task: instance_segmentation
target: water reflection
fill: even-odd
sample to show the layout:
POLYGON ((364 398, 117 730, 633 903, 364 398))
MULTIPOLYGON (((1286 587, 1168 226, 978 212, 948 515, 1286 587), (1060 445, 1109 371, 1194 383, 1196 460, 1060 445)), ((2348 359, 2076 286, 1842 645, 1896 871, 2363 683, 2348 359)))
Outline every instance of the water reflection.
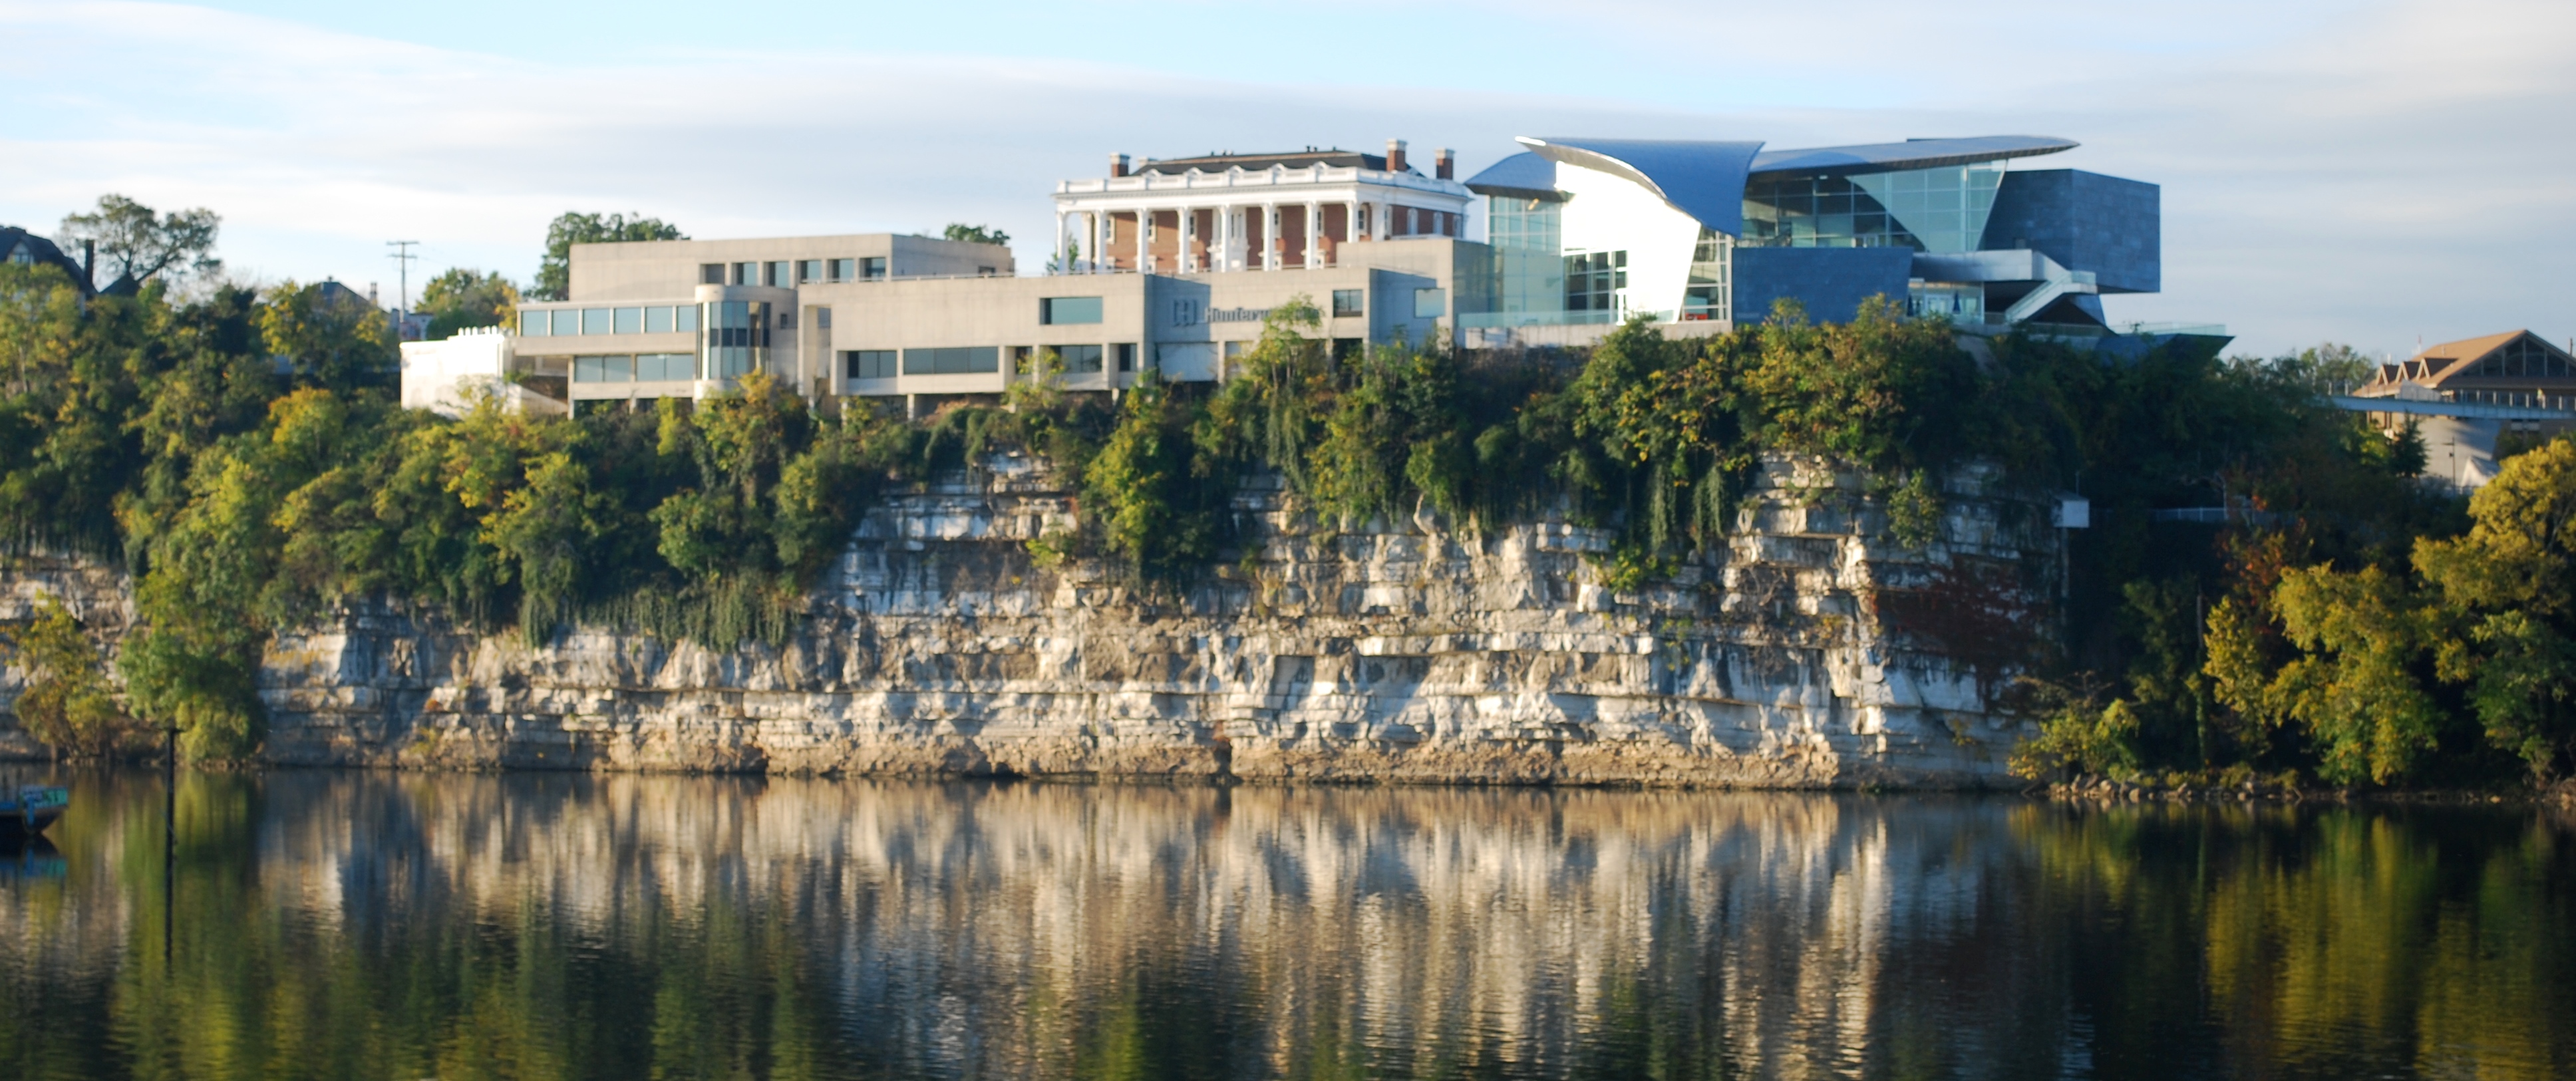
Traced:
POLYGON ((699 778, 284 772, 184 777, 177 801, 175 909, 163 908, 161 779, 151 774, 80 777, 76 809, 53 832, 60 856, 0 854, 44 870, 0 873, 0 1073, 26 1077, 1781 1077, 2568 1076, 2576 1062, 2576 899, 2568 821, 2525 810, 2059 809, 2016 801, 1724 794, 932 784, 699 778))

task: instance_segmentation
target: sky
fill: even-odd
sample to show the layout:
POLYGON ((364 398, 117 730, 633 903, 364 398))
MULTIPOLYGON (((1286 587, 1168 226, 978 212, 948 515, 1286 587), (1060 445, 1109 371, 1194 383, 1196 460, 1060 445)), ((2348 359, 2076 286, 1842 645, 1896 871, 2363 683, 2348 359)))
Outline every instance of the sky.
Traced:
POLYGON ((2084 146, 2022 167, 2077 167, 2162 185, 2164 292, 2105 298, 2112 319, 2226 323, 2240 352, 2275 354, 2330 340, 2402 357, 2427 344, 2525 326, 2561 343, 2576 335, 2576 27, 2569 0, 2163 0, 2153 3, 1850 0, 1657 2, 1140 0, 1091 4, 775 2, 755 5, 256 0, 205 5, 0 0, 0 222, 44 231, 112 191, 164 210, 207 206, 225 221, 218 252, 237 275, 264 281, 329 277, 396 290, 386 240, 419 240, 412 284, 452 265, 531 277, 548 220, 567 210, 642 212, 703 238, 908 231, 967 221, 1006 229, 1025 273, 1044 263, 1056 180, 1101 175, 1112 152, 1154 157, 1309 146, 1455 148, 1467 175, 1514 151, 1513 135, 1760 139, 1777 148, 1982 134, 2060 135, 2084 146))

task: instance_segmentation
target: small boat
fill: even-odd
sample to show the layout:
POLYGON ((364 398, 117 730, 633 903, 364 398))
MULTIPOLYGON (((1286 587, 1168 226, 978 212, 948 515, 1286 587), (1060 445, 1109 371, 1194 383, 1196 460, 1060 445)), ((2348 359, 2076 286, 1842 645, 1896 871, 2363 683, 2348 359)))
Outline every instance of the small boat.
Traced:
POLYGON ((57 820, 69 804, 69 789, 59 786, 23 786, 13 793, 0 792, 0 841, 28 839, 36 836, 57 820))

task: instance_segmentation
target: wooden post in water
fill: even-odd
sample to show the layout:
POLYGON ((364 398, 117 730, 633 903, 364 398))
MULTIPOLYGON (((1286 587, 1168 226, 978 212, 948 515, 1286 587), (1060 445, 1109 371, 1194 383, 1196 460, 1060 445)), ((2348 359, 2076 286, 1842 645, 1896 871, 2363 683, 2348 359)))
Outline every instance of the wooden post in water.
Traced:
POLYGON ((176 776, 176 737, 180 730, 174 726, 165 730, 165 816, 164 903, 164 978, 170 978, 175 908, 175 798, 176 776))

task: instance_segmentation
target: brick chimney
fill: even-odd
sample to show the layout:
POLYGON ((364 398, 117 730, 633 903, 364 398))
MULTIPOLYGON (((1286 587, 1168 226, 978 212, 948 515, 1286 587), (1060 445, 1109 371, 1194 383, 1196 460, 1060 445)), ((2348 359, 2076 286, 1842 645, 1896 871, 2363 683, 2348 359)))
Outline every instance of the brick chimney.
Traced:
POLYGON ((1110 177, 1119 178, 1128 176, 1130 168, 1130 156, 1123 153, 1111 155, 1110 164, 1110 177))
POLYGON ((1406 152, 1407 141, 1399 139, 1388 139, 1386 146, 1386 169, 1391 172, 1403 172, 1407 169, 1406 152))
POLYGON ((1455 171, 1454 149, 1442 148, 1435 153, 1435 178, 1442 180, 1453 180, 1455 171))

